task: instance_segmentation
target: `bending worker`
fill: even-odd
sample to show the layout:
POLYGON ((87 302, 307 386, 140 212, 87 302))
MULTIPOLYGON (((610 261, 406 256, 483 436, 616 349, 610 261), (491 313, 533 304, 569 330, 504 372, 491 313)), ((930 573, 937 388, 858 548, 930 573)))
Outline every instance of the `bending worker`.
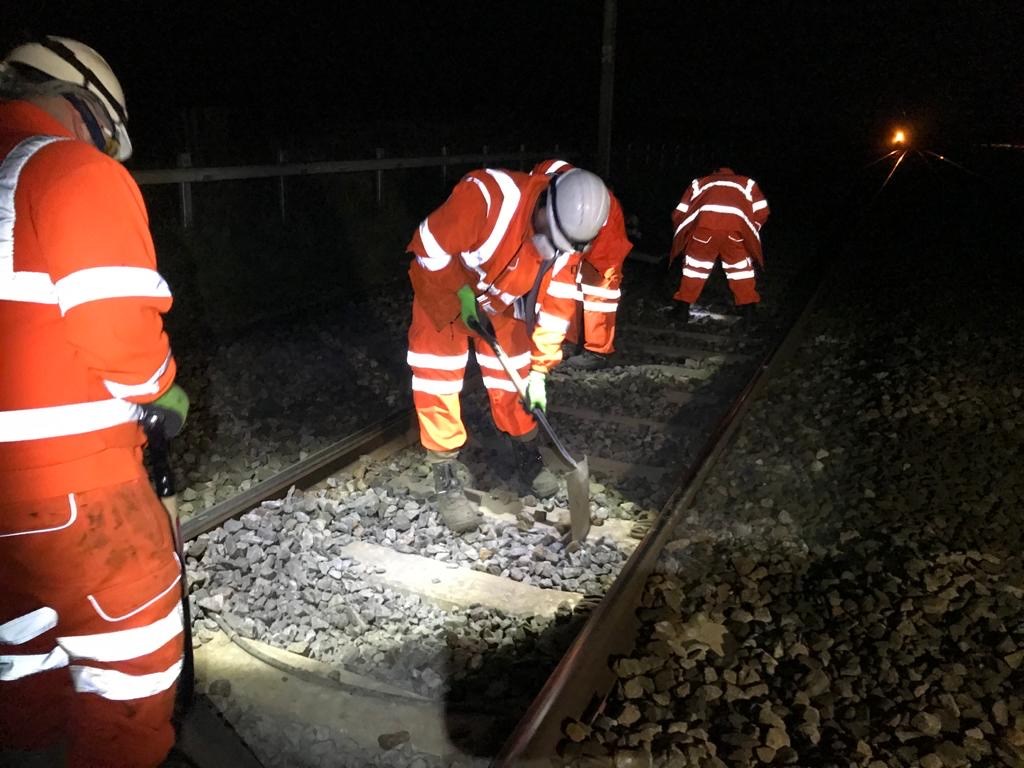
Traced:
MULTIPOLYGON (((609 190, 610 206, 608 218, 589 249, 584 252, 574 285, 566 285, 564 274, 553 273, 547 294, 572 295, 582 306, 582 334, 580 329, 579 314, 575 305, 571 306, 570 325, 565 337, 574 344, 582 343, 583 351, 565 360, 566 365, 587 370, 602 368, 608 364, 608 357, 613 354, 617 311, 619 304, 623 274, 623 264, 632 247, 626 232, 623 210, 617 198, 609 190)), ((569 171, 573 166, 562 160, 553 159, 543 161, 535 166, 531 173, 553 175, 569 171)), ((538 322, 543 322, 543 314, 538 322)))
POLYGON ((49 750, 50 765, 61 763, 54 753, 64 751, 67 766, 159 766, 174 742, 171 718, 183 649, 180 573, 168 517, 148 481, 142 461, 144 405, 162 411, 171 434, 184 423, 189 400, 173 381, 177 370, 160 315, 171 307, 171 291, 158 273, 141 192, 121 163, 131 154, 123 89, 108 65, 94 49, 71 39, 49 37, 14 48, 0 64, 0 405, 0 689, 0 760, 21 760, 13 752, 49 750))
POLYGON ((674 298, 673 314, 688 319, 690 305, 697 300, 719 256, 737 307, 741 308, 745 319, 749 320, 760 297, 756 289, 754 263, 763 268, 763 254, 759 232, 769 215, 768 203, 754 180, 724 167, 709 175, 692 181, 671 216, 675 230, 669 258, 670 267, 675 258, 683 253, 682 278, 674 298))
MULTIPOLYGON (((458 533, 476 528, 479 515, 462 490, 467 471, 456 459, 468 436, 461 418, 460 397, 471 338, 497 428, 515 440, 520 477, 529 477, 536 493, 553 496, 558 486, 552 474, 545 469, 537 447, 535 419, 524 409, 514 387, 490 347, 469 331, 469 322, 484 315, 493 326, 497 341, 507 350, 529 350, 525 322, 515 316, 532 303, 515 300, 536 294, 547 271, 579 257, 579 252, 589 246, 608 216, 609 196, 600 178, 580 168, 553 178, 504 170, 482 169, 468 173, 455 187, 447 200, 421 223, 407 248, 415 257, 409 271, 414 293, 412 320, 408 335, 413 398, 419 420, 421 440, 433 469, 439 512, 447 527, 458 533)), ((520 374, 528 380, 529 407, 546 407, 546 361, 524 352, 512 358, 520 374)), ((550 357, 553 344, 559 355, 565 328, 539 341, 550 357)))

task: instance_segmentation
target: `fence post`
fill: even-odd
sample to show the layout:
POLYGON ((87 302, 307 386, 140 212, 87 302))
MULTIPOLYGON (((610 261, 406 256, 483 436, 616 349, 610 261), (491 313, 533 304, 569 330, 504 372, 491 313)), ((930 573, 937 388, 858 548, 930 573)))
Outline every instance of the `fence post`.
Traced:
MULTIPOLYGON (((179 195, 182 220, 182 225, 184 229, 191 229, 193 225, 193 203, 191 186, 190 182, 184 181, 179 184, 179 195)), ((178 154, 177 163, 177 168, 188 168, 192 167, 191 157, 190 153, 186 152, 178 154)))
MULTIPOLYGON (((376 172, 376 199, 377 207, 380 208, 382 201, 383 172, 380 168, 376 172)), ((379 160, 384 157, 384 148, 377 147, 375 151, 376 158, 379 160)))
POLYGON ((448 173, 448 166, 447 162, 448 154, 448 149, 445 144, 441 149, 441 155, 442 159, 441 163, 443 188, 446 189, 448 185, 447 179, 448 173))
MULTIPOLYGON (((286 203, 285 178, 282 174, 278 179, 279 206, 280 218, 283 224, 286 220, 286 203)), ((279 149, 277 153, 277 160, 278 164, 284 164, 288 155, 284 149, 279 149)))

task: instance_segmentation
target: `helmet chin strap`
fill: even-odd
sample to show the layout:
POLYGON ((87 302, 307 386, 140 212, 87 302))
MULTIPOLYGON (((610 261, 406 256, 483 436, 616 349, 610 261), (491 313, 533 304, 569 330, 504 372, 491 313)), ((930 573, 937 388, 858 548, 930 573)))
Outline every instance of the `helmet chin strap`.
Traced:
POLYGON ((107 153, 108 142, 96 118, 88 106, 79 97, 69 94, 62 95, 76 110, 85 124, 90 135, 92 141, 97 148, 102 152, 107 153))

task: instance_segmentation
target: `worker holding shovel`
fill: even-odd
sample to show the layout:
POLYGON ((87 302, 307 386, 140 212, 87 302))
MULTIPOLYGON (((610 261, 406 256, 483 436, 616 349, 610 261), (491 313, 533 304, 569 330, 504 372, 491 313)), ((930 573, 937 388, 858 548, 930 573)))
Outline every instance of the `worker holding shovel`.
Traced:
POLYGON ((558 482, 544 466, 536 444, 537 422, 529 410, 546 407, 545 377, 548 367, 527 352, 504 362, 480 336, 481 318, 487 318, 500 347, 528 350, 530 342, 522 315, 533 303, 516 301, 537 291, 546 271, 572 268, 608 218, 609 195, 601 179, 579 168, 553 178, 495 169, 480 169, 463 176, 445 203, 422 221, 407 248, 415 257, 409 272, 414 291, 412 323, 408 335, 413 397, 419 421, 421 441, 432 464, 440 517, 451 530, 461 533, 478 527, 478 512, 463 493, 465 471, 456 460, 466 440, 459 399, 471 340, 482 372, 496 426, 515 441, 520 474, 529 475, 538 495, 554 495, 558 482), (521 392, 503 362, 526 384, 521 392))

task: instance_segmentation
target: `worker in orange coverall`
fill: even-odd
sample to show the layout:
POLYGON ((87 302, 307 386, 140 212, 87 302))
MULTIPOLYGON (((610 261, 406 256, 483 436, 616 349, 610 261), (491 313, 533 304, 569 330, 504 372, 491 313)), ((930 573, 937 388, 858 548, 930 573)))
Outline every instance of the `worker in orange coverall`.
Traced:
MULTIPOLYGON (((613 353, 617 312, 621 296, 622 266, 632 247, 627 235, 622 207, 615 195, 610 193, 610 207, 608 219, 589 249, 584 254, 573 285, 566 283, 567 273, 552 274, 551 283, 541 295, 574 296, 580 306, 571 305, 566 340, 576 345, 582 340, 583 350, 564 361, 567 366, 593 371, 607 365, 609 356, 613 353), (582 336, 578 319, 582 309, 582 336)), ((531 172, 551 175, 564 172, 574 167, 564 160, 550 159, 537 164, 531 172)), ((545 311, 538 314, 538 327, 542 327, 558 311, 549 299, 545 311)))
POLYGON ((754 180, 723 166, 710 175, 692 181, 671 216, 675 228, 669 259, 670 268, 677 256, 683 255, 680 285, 674 296, 673 314, 684 321, 688 318, 690 305, 697 300, 719 256, 737 307, 741 308, 745 320, 749 320, 760 297, 756 289, 755 263, 763 268, 763 255, 760 232, 769 215, 768 203, 754 180))
POLYGON ((158 272, 142 196, 122 164, 131 154, 123 90, 106 61, 90 47, 68 38, 49 37, 15 47, 0 65, 0 489, 0 764, 30 765, 41 759, 71 766, 134 768, 160 765, 173 744, 172 709, 184 649, 180 570, 167 514, 150 485, 141 459, 145 436, 138 422, 150 408, 160 412, 169 435, 184 424, 189 400, 174 382, 176 367, 160 315, 172 306, 169 288, 158 272))
POLYGON ((407 360, 412 370, 412 392, 428 462, 432 464, 439 514, 451 531, 464 532, 478 527, 479 515, 462 490, 468 473, 457 459, 467 436, 461 417, 460 396, 471 339, 488 393, 495 426, 514 440, 520 475, 532 478, 532 486, 539 495, 552 495, 558 483, 544 465, 536 444, 536 421, 524 408, 511 380, 503 371, 492 349, 468 329, 471 323, 485 317, 493 327, 497 341, 505 350, 523 350, 511 359, 526 382, 530 408, 545 408, 548 360, 561 353, 564 332, 538 337, 542 352, 532 355, 522 312, 536 302, 522 297, 535 297, 547 272, 567 268, 592 241, 608 217, 609 195, 601 179, 582 168, 553 177, 494 169, 479 169, 463 177, 445 202, 422 222, 406 249, 415 256, 409 271, 414 293, 407 360))

